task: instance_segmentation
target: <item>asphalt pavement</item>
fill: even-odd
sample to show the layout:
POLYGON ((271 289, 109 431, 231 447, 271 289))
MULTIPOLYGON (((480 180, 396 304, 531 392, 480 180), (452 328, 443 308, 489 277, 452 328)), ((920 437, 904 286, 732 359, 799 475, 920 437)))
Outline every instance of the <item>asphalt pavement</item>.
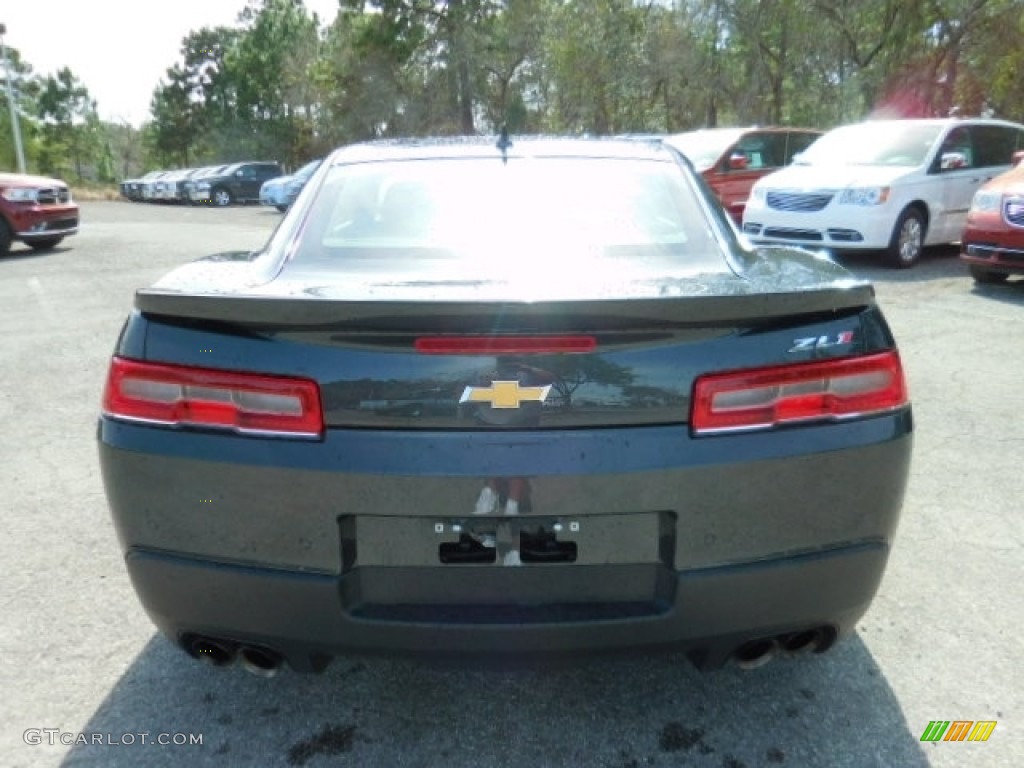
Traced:
POLYGON ((213 670, 190 659, 155 632, 131 591, 103 494, 95 445, 96 418, 107 362, 134 292, 177 265, 210 252, 259 247, 280 219, 278 212, 253 206, 225 210, 107 202, 82 204, 83 231, 51 253, 37 254, 19 245, 0 264, 0 426, 0 766, 93 766, 107 768, 162 766, 470 766, 474 768, 554 766, 754 768, 758 766, 1017 767, 1024 765, 1022 532, 1024 528, 1024 279, 1001 286, 975 287, 951 249, 940 249, 911 271, 891 271, 867 255, 843 259, 852 271, 871 277, 900 345, 914 402, 916 431, 912 476, 893 555, 878 597, 854 635, 824 656, 779 660, 753 671, 696 672, 681 655, 584 658, 527 664, 478 659, 434 661, 364 657, 338 658, 323 676, 303 676, 287 670, 267 681, 235 668, 213 670), (988 741, 923 743, 920 737, 931 721, 997 721, 988 741))

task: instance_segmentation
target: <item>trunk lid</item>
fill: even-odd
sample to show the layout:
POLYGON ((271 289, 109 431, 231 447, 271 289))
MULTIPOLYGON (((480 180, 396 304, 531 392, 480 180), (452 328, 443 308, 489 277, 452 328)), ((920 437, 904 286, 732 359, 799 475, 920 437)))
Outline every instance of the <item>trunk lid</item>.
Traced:
POLYGON ((145 356, 150 360, 312 377, 320 384, 327 427, 426 429, 531 429, 686 423, 695 377, 710 371, 741 369, 871 351, 892 342, 873 300, 873 289, 832 263, 799 251, 784 258, 759 257, 743 271, 668 277, 650 275, 631 280, 600 274, 560 284, 429 276, 336 276, 305 274, 254 284, 250 260, 240 255, 190 264, 136 297, 136 307, 146 321, 145 356), (425 338, 453 341, 513 338, 541 344, 539 353, 500 353, 486 347, 477 353, 425 354, 416 347, 425 338), (591 341, 585 352, 545 351, 545 342, 559 336, 591 341))

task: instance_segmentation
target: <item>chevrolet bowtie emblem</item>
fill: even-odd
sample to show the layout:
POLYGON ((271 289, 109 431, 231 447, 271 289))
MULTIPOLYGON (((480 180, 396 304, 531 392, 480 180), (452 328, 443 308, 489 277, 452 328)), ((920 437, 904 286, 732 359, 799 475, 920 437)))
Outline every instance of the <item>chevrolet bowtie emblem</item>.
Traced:
POLYGON ((518 381, 493 381, 489 387, 477 387, 467 386, 460 399, 460 404, 468 402, 490 403, 492 408, 512 409, 519 408, 522 402, 536 402, 543 403, 550 390, 551 386, 520 386, 518 381))

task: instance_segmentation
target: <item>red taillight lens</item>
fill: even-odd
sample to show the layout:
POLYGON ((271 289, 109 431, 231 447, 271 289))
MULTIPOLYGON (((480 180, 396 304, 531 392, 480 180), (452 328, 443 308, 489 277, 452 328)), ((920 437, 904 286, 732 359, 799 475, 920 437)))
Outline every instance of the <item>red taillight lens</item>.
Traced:
POLYGON ((421 337, 416 339, 415 348, 418 352, 426 354, 481 355, 583 353, 593 351, 597 345, 596 340, 593 336, 570 335, 568 336, 453 336, 421 337))
POLYGON ((103 413, 109 417, 165 425, 199 426, 229 429, 241 433, 299 437, 320 437, 323 432, 323 419, 318 385, 311 380, 143 362, 113 357, 103 398, 103 413))
POLYGON ((691 413, 691 429, 696 434, 762 429, 797 422, 846 419, 890 411, 903 406, 909 401, 898 352, 890 351, 866 356, 706 375, 697 378, 691 413))

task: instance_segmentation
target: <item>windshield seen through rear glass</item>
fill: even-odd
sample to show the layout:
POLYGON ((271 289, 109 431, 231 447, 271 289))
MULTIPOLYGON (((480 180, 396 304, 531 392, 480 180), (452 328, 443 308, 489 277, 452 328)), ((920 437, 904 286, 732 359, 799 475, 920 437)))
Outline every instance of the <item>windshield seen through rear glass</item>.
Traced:
POLYGON ((856 124, 838 128, 823 136, 795 159, 795 164, 802 165, 882 165, 915 167, 924 164, 943 127, 938 124, 901 124, 890 122, 856 124))
POLYGON ((664 139, 667 143, 679 149, 691 162, 699 170, 704 170, 711 167, 722 155, 728 147, 737 142, 743 136, 743 131, 732 129, 723 130, 704 130, 678 134, 664 139))
POLYGON ((703 207, 682 171, 674 163, 633 159, 511 158, 506 162, 497 157, 379 162, 335 166, 319 188, 291 267, 385 271, 430 269, 432 263, 457 261, 468 271, 493 275, 495 271, 562 267, 628 261, 630 268, 698 272, 726 270, 721 243, 714 237, 703 207))

